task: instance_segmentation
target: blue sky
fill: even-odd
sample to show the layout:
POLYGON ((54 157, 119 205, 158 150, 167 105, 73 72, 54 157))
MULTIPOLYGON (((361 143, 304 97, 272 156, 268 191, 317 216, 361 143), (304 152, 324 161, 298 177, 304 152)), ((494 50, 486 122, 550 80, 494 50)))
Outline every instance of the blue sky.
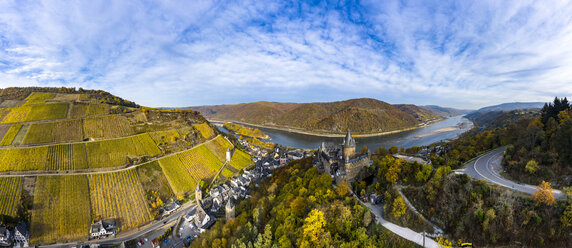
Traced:
POLYGON ((103 89, 146 106, 182 106, 237 103, 263 100, 297 102, 330 101, 364 97, 370 97, 393 103, 433 104, 464 108, 475 108, 510 101, 549 101, 555 96, 572 96, 572 1, 362 1, 334 2, 310 1, 81 1, 45 1, 1 0, 0 5, 0 87, 37 85, 78 87, 103 89))

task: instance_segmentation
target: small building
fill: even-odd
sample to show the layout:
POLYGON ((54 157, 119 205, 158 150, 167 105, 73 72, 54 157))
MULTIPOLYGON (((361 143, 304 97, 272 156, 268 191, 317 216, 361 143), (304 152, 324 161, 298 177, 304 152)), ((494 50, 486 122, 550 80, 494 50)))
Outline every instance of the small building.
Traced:
POLYGON ((382 202, 383 202, 383 197, 375 193, 370 195, 370 199, 369 199, 372 204, 378 204, 382 202))
POLYGON ((4 226, 0 226, 0 246, 6 246, 10 245, 11 241, 10 231, 4 226))
POLYGON ((175 202, 171 202, 171 203, 165 205, 163 209, 164 209, 164 211, 163 215, 168 215, 170 214, 179 208, 180 208, 180 205, 175 202))
POLYGON ((115 237, 116 227, 115 219, 106 219, 104 220, 100 220, 96 222, 91 225, 91 233, 90 238, 93 239, 99 238, 98 239, 110 237, 115 237))
POLYGON ((25 222, 21 221, 22 222, 19 222, 15 228, 14 233, 14 247, 29 247, 29 231, 28 226, 25 222))
POLYGON ((231 200, 229 200, 226 205, 225 207, 225 211, 226 219, 227 221, 233 218, 235 218, 235 207, 231 200))

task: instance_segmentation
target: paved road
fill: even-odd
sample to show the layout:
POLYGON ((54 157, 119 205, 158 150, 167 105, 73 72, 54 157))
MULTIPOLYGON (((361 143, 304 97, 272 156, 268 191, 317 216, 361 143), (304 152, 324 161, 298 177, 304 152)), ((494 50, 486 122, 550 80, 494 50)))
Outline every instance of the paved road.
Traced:
MULTIPOLYGON (((484 154, 480 156, 476 159, 468 163, 464 169, 464 173, 476 179, 483 179, 498 185, 521 192, 529 194, 532 194, 536 192, 536 186, 514 182, 502 177, 500 173, 502 170, 501 164, 504 152, 507 147, 501 147, 484 154)), ((562 200, 566 199, 566 195, 559 190, 552 190, 556 199, 562 200)))
POLYGON ((429 237, 424 238, 422 233, 418 233, 408 228, 402 227, 392 223, 384 219, 383 218, 383 209, 382 205, 375 205, 365 202, 364 203, 376 217, 376 222, 379 223, 390 231, 400 236, 401 237, 411 241, 419 245, 425 245, 425 247, 434 248, 439 248, 440 246, 439 244, 429 237))

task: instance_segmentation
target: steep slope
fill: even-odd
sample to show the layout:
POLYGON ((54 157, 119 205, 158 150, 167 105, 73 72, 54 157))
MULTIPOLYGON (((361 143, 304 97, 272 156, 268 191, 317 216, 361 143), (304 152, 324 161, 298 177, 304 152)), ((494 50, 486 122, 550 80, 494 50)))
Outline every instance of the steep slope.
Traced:
POLYGON ((343 101, 331 102, 301 103, 302 104, 260 102, 231 105, 189 107, 202 113, 205 117, 217 120, 246 122, 247 123, 277 127, 286 127, 315 132, 340 134, 349 129, 358 134, 363 134, 390 131, 413 127, 423 122, 439 118, 439 116, 428 110, 412 105, 393 105, 374 99, 364 98, 343 101))
POLYGON ((543 107, 544 103, 545 102, 512 102, 510 103, 505 103, 497 105, 490 106, 479 109, 477 112, 500 111, 507 111, 525 109, 532 109, 537 108, 539 109, 543 107))
POLYGON ((423 106, 420 106, 423 108, 431 111, 436 114, 440 116, 446 117, 455 116, 459 115, 466 114, 472 111, 472 110, 459 109, 444 107, 439 106, 435 105, 427 105, 423 106))

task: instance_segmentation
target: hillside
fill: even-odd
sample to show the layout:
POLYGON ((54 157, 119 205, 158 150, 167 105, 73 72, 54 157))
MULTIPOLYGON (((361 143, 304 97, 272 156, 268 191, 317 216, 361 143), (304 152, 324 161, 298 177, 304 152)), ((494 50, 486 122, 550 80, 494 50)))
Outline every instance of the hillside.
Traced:
POLYGON ((201 112, 206 118, 227 121, 235 121, 272 127, 283 127, 328 134, 342 134, 348 129, 357 134, 377 133, 414 127, 421 123, 439 118, 436 114, 413 105, 399 105, 395 106, 375 99, 361 98, 335 102, 303 103, 299 104, 290 103, 259 102, 231 105, 201 106, 189 108, 201 112))
POLYGON ((0 176, 0 210, 0 224, 14 225, 17 220, 23 220, 30 224, 32 246, 57 242, 84 241, 89 237, 90 224, 100 219, 113 218, 118 222, 118 231, 123 232, 149 223, 159 216, 165 203, 176 200, 186 201, 191 198, 195 188, 201 181, 210 182, 217 176, 224 178, 232 176, 250 163, 250 156, 237 150, 228 165, 224 166, 226 149, 234 146, 197 112, 190 110, 165 110, 142 107, 132 102, 103 91, 68 88, 9 88, 0 90, 0 176))
POLYGON ((489 106, 479 109, 475 112, 501 111, 521 110, 524 109, 538 109, 542 108, 545 103, 543 102, 512 102, 510 103, 505 103, 497 105, 489 106))
POLYGON ((440 116, 447 117, 460 115, 469 113, 471 110, 458 109, 452 108, 443 107, 435 105, 427 105, 423 106, 419 106, 425 109, 429 110, 436 114, 440 116))

